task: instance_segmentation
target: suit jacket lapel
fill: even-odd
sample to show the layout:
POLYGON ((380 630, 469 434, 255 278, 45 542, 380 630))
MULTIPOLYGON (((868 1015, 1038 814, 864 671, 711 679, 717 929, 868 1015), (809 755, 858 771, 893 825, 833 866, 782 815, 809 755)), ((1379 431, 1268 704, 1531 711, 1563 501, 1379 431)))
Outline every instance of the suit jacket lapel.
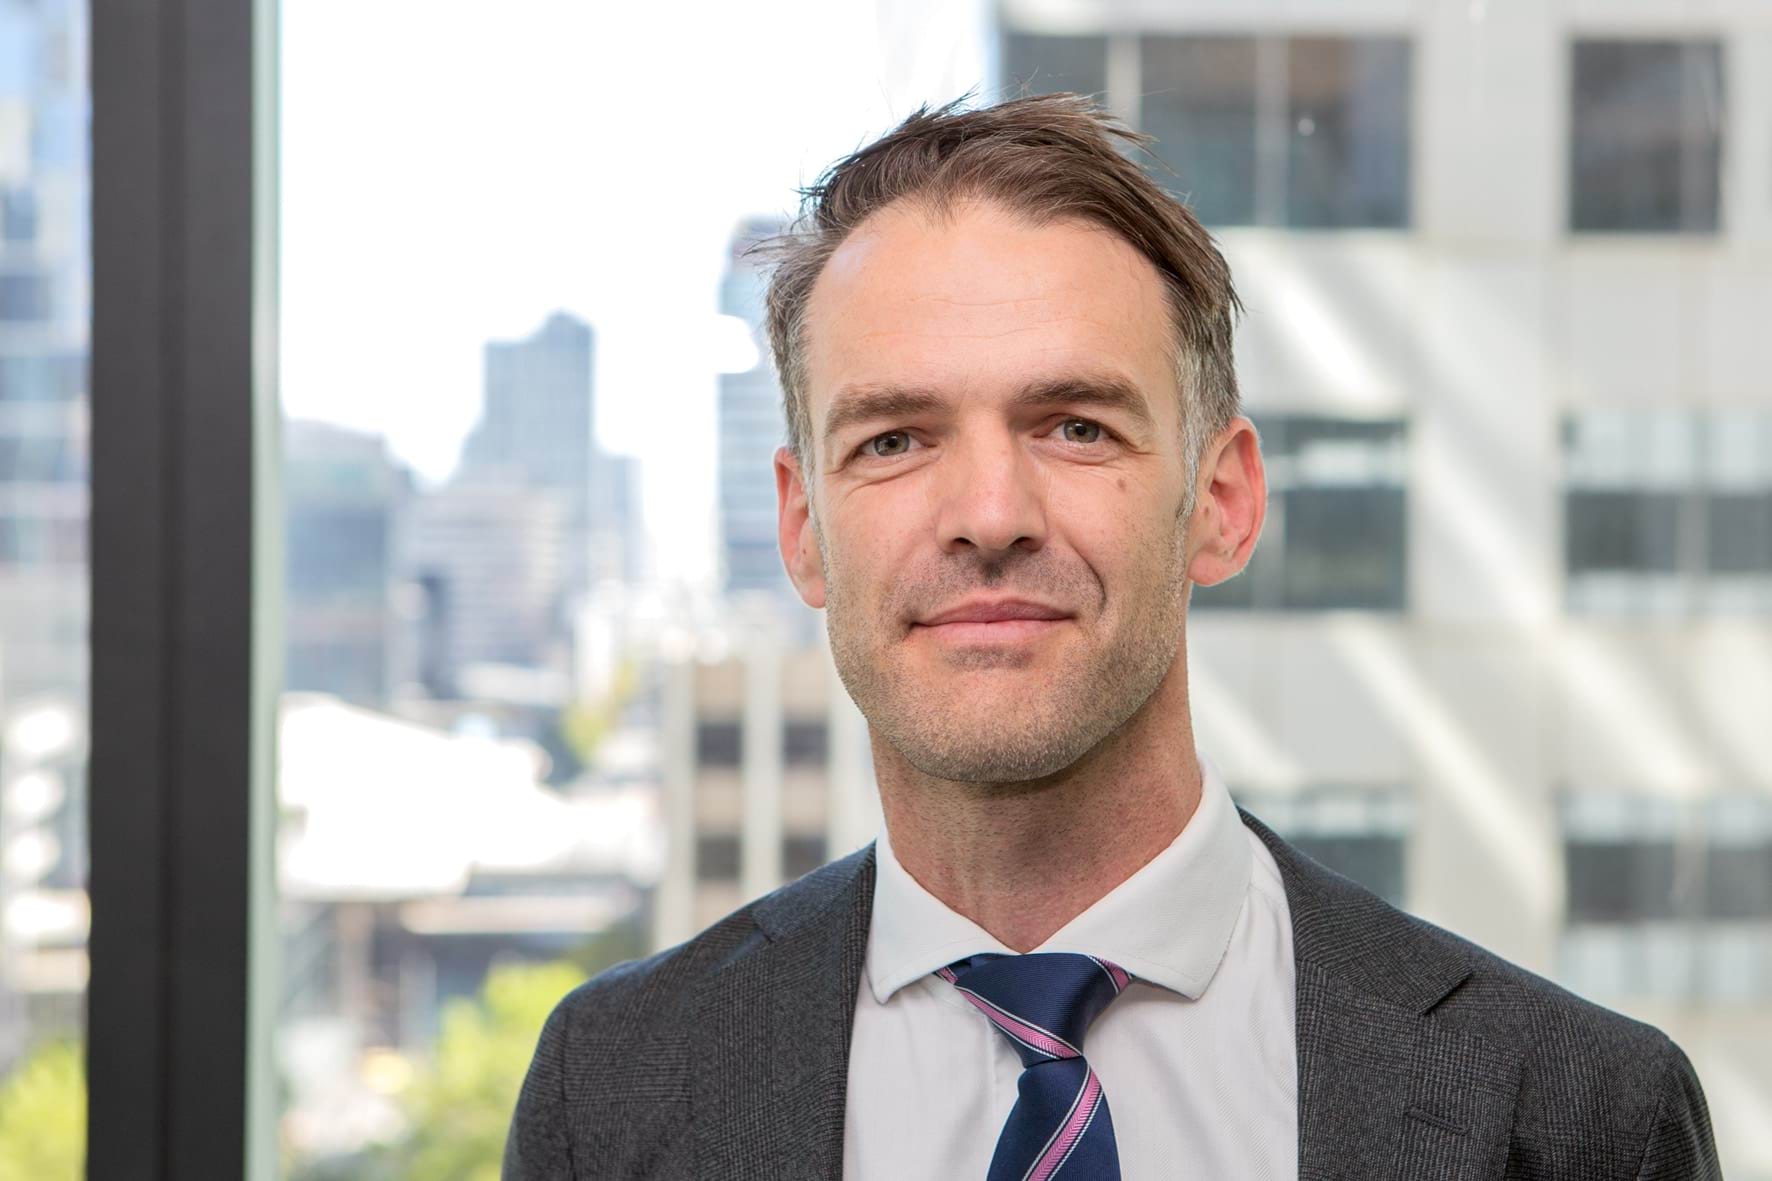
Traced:
POLYGON ((1494 1045, 1433 1014, 1436 1007, 1469 978, 1474 968, 1456 941, 1426 938, 1418 923, 1301 855, 1246 812, 1243 821, 1268 845, 1282 874, 1291 915, 1297 978, 1295 1015, 1298 1062, 1299 1177, 1305 1180, 1435 1177, 1468 1181, 1502 1176, 1523 1062, 1521 1047, 1494 1045))
POLYGON ((850 1032, 865 953, 873 895, 873 843, 856 853, 826 866, 757 904, 752 913, 760 931, 704 983, 695 1004, 698 1049, 708 1060, 691 1074, 696 1177, 766 1177, 794 1181, 841 1177, 850 1032))

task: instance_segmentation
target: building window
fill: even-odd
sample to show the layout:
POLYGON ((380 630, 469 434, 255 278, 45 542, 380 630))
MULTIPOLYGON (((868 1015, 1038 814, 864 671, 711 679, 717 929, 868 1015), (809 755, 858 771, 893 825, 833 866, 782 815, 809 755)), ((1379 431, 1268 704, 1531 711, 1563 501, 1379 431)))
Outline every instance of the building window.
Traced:
POLYGON ((1141 39, 1141 128, 1159 139, 1153 150, 1176 174, 1159 169, 1156 176, 1184 199, 1203 223, 1214 225, 1254 224, 1257 219, 1257 39, 1233 36, 1197 37, 1152 36, 1141 39))
POLYGON ((1570 155, 1570 227, 1577 232, 1673 232, 1714 233, 1718 228, 1724 84, 1721 48, 1716 40, 1591 40, 1578 40, 1573 44, 1570 155))
POLYGON ((1564 976, 1578 990, 1602 996, 1643 996, 1674 1000, 1750 999, 1772 995, 1772 799, 1744 791, 1697 799, 1677 799, 1618 791, 1565 792, 1562 800, 1567 908, 1562 952, 1564 976))
POLYGON ((86 382, 85 356, 75 353, 19 352, 0 355, 0 403, 73 403, 83 400, 86 382))
POLYGON ((698 720, 696 727, 696 763, 704 767, 739 767, 742 760, 742 723, 736 719, 726 720, 698 720))
POLYGON ((789 835, 783 838, 783 875, 785 880, 796 879, 823 865, 826 859, 825 841, 823 835, 789 835))
POLYGON ((784 763, 789 766, 824 766, 828 761, 828 726, 824 719, 790 719, 785 722, 783 738, 784 763))
POLYGON ((51 314, 51 280, 47 274, 24 271, 0 274, 0 322, 37 322, 49 319, 51 314))
POLYGON ((1772 412, 1752 409, 1701 410, 1587 410, 1565 420, 1565 555, 1568 607, 1576 612, 1686 613, 1772 610, 1772 412))
POLYGON ((29 243, 36 238, 38 225, 38 207, 34 191, 28 187, 3 184, 0 188, 0 240, 10 243, 29 243))
POLYGON ((1370 788, 1321 786, 1290 793, 1232 792, 1237 802, 1305 855, 1354 881, 1395 906, 1403 907, 1407 889, 1405 856, 1410 824, 1409 800, 1400 788, 1370 788))
POLYGON ((1164 165, 1155 174, 1208 225, 1278 225, 1302 228, 1407 227, 1410 217, 1411 45, 1400 37, 1147 36, 1140 41, 1139 127, 1158 139, 1153 151, 1164 165))
POLYGON ((1268 517, 1249 564, 1241 574, 1215 586, 1194 586, 1190 605, 1208 609, 1359 609, 1399 611, 1406 607, 1406 428, 1402 420, 1356 420, 1306 416, 1251 415, 1261 440, 1268 481, 1268 517))
POLYGON ((1071 92, 1104 97, 1107 89, 1107 42, 1104 36, 1053 36, 1011 32, 1005 36, 1002 49, 1003 73, 1010 95, 1071 92))
POLYGON ((735 834, 701 834, 696 837, 695 868, 697 881, 706 882, 736 882, 740 873, 740 837, 735 834))

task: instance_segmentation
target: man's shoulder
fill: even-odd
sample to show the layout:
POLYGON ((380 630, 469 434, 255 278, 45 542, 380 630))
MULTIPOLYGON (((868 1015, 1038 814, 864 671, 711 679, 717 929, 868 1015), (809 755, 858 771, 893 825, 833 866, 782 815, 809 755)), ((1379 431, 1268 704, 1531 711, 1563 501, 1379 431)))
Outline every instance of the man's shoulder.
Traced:
POLYGON ((1709 1118, 1701 1088, 1687 1055, 1661 1029, 1582 996, 1460 935, 1400 909, 1298 852, 1245 812, 1246 823, 1269 845, 1286 883, 1300 966, 1394 1005, 1403 1012, 1470 1037, 1520 1064, 1512 1151, 1524 1167, 1529 1161, 1546 1166, 1538 1175, 1560 1176, 1553 1159, 1575 1145, 1613 1144, 1635 1176, 1704 1178, 1715 1175, 1709 1118), (1593 1131, 1608 1126, 1615 1134, 1594 1139, 1593 1131))
POLYGON ((1455 1021, 1472 1032, 1496 1037, 1535 1036, 1553 1027, 1577 1031, 1577 1045, 1593 1052, 1609 1048, 1624 1054, 1663 1054, 1666 1038, 1652 1026, 1595 1003, 1465 937, 1393 905, 1362 886, 1309 858, 1245 812, 1245 823, 1267 844, 1282 873, 1299 961, 1319 965, 1330 974, 1403 1007, 1455 1021))
POLYGON ((658 1026, 676 1027, 685 1007, 698 1004, 706 986, 769 942, 785 936, 819 917, 853 885, 858 875, 872 867, 873 845, 869 845, 742 905, 687 940, 640 959, 627 961, 606 969, 573 989, 558 1004, 550 1021, 564 1031, 619 1031, 630 1035, 658 1026))

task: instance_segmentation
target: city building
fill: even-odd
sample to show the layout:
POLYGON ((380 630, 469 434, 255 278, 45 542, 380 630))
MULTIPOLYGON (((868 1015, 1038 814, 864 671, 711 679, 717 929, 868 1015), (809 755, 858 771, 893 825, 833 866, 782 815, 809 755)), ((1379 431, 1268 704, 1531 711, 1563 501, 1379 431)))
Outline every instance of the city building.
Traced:
POLYGON ((606 454, 595 443, 593 382, 594 336, 588 324, 558 312, 527 339, 488 343, 485 355, 485 408, 449 481, 416 497, 409 540, 399 564, 406 581, 412 656, 408 679, 434 697, 513 697, 535 704, 564 704, 573 664, 571 628, 584 602, 599 582, 636 580, 642 564, 636 463, 631 457, 606 454))
POLYGON ((1270 514, 1252 566, 1231 583, 1194 591, 1188 641, 1197 737, 1245 804, 1416 912, 1595 999, 1659 1024, 1688 1051, 1705 1079, 1730 1175, 1772 1176, 1762 1114, 1771 1101, 1772 899, 1772 415, 1766 401, 1772 274, 1772 12, 1753 4, 1344 4, 1303 10, 1282 0, 1211 0, 1164 7, 1123 0, 1043 0, 1002 6, 1003 88, 1095 93, 1132 125, 1157 136, 1155 174, 1192 205, 1226 252, 1247 310, 1237 338, 1241 391, 1269 456, 1270 514))
POLYGON ((396 562, 413 492, 410 474, 391 457, 384 438, 323 423, 296 420, 285 423, 283 479, 285 514, 285 687, 291 690, 323 692, 369 707, 384 707, 393 697, 403 635, 395 609, 396 562))
POLYGON ((865 844, 879 832, 880 817, 865 724, 838 678, 826 645, 791 643, 777 608, 754 599, 736 610, 725 626, 662 645, 658 670, 659 732, 664 824, 668 854, 653 904, 655 946, 667 946, 687 938, 751 899, 865 844))
MULTIPOLYGON (((728 268, 720 290, 720 312, 743 321, 750 329, 757 360, 749 370, 721 374, 718 395, 718 478, 722 586, 732 596, 770 595, 789 607, 801 606, 780 559, 776 530, 777 497, 773 464, 774 451, 787 440, 781 389, 765 327, 764 297, 767 279, 767 255, 760 249, 787 227, 781 219, 758 217, 740 223, 729 242, 728 268)), ((806 614, 789 610, 788 617, 798 619, 806 614)))
POLYGON ((0 6, 0 103, 0 713, 39 694, 86 694, 88 460, 87 365, 90 311, 87 138, 90 106, 86 65, 86 9, 77 3, 0 6))
POLYGON ((0 5, 0 286, 0 1079, 6 1079, 33 1041, 78 1034, 87 971, 86 718, 89 613, 88 536, 89 505, 88 358, 91 297, 87 132, 90 119, 86 5, 68 0, 49 0, 33 5, 0 5))
POLYGON ((659 874, 663 845, 655 783, 557 792, 542 785, 547 755, 525 740, 445 731, 317 694, 289 693, 280 707, 278 885, 282 926, 279 1052, 289 1093, 286 1128, 308 1155, 343 1154, 400 1131, 398 1108, 366 1082, 367 1064, 384 1052, 419 1058, 431 1051, 448 1001, 475 996, 495 963, 567 959, 599 939, 620 938, 637 953, 648 923, 647 893, 659 874))

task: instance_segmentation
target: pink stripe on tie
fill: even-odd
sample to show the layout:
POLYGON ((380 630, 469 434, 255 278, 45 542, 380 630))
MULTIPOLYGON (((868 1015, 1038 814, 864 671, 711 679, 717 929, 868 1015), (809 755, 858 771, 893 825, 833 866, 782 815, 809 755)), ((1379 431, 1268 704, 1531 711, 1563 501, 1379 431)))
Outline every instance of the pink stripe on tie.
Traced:
POLYGON ((1007 1033, 1038 1051, 1045 1053, 1056 1059, 1078 1058, 1079 1052, 1067 1043, 1044 1030, 1020 1020, 1006 1011, 991 1004, 963 986, 956 986, 960 992, 993 1022, 1007 1033))
POLYGON ((1045 1181, 1057 1172, 1087 1128, 1098 1108, 1101 1090, 1098 1078, 1091 1068, 1080 1096, 1057 1137, 1051 1142, 1028 1175, 1027 1181, 1045 1181))

